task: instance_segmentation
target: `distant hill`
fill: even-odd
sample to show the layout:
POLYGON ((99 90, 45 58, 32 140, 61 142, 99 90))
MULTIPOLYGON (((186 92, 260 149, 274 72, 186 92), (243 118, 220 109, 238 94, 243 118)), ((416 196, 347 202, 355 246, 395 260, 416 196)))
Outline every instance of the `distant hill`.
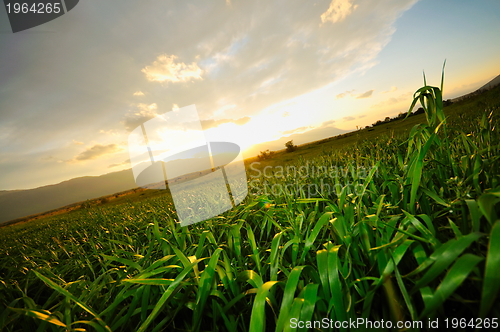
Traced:
POLYGON ((500 74, 493 79, 478 89, 473 92, 450 100, 453 102, 455 102, 466 99, 479 94, 483 92, 487 91, 499 85, 500 85, 500 74))
POLYGON ((58 184, 45 186, 33 189, 25 190, 0 191, 0 223, 14 219, 62 207, 73 203, 116 193, 137 187, 133 178, 132 171, 129 169, 100 176, 89 176, 77 178, 62 182, 58 184))
POLYGON ((500 75, 494 78, 494 79, 487 83, 477 90, 478 91, 486 91, 493 88, 498 85, 500 84, 500 75))

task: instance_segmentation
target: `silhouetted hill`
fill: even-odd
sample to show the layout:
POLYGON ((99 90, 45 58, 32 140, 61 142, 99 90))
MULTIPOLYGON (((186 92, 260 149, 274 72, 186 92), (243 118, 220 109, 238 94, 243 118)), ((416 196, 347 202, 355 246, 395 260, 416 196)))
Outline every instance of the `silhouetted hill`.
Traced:
POLYGON ((456 102, 462 100, 481 94, 481 93, 489 90, 499 85, 500 85, 500 74, 493 79, 478 89, 473 92, 450 100, 453 102, 456 102))
POLYGON ((33 189, 25 190, 0 191, 0 223, 14 219, 58 208, 77 202, 115 193, 137 187, 133 178, 132 171, 129 169, 121 171, 110 173, 100 176, 89 176, 77 178, 62 182, 58 184, 45 186, 33 189))
POLYGON ((499 75, 492 80, 487 83, 477 90, 478 91, 485 91, 491 89, 500 84, 500 75, 499 75))

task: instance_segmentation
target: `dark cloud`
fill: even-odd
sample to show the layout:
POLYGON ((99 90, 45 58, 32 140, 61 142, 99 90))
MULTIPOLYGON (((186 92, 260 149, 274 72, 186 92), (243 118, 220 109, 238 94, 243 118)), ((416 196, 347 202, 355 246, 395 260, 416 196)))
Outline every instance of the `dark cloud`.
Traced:
POLYGON ((346 97, 350 95, 352 95, 352 93, 356 90, 349 90, 351 91, 346 91, 342 93, 336 95, 335 99, 340 99, 346 97))
POLYGON ((330 125, 336 122, 335 120, 328 120, 330 121, 326 121, 321 124, 320 127, 325 127, 330 125))
POLYGON ((370 91, 366 91, 366 92, 361 94, 356 97, 356 99, 359 99, 368 98, 372 96, 374 90, 368 90, 370 91))

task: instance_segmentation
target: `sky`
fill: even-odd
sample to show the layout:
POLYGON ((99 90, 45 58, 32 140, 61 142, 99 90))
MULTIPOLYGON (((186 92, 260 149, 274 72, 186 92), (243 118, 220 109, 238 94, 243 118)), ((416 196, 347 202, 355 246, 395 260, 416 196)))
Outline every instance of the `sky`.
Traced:
MULTIPOLYGON (((323 133, 313 140, 325 138, 325 128, 353 130, 408 110, 414 92, 423 85, 422 71, 430 85, 439 86, 443 63, 446 58, 444 98, 448 99, 472 92, 500 74, 500 1, 496 0, 279 0, 149 1, 115 0, 84 0, 66 14, 54 20, 22 32, 12 33, 4 6, 0 8, 0 190, 26 189, 58 183, 75 177, 100 175, 130 168, 129 134, 141 124, 168 112, 180 112, 184 107, 195 105, 205 138, 236 143, 245 151, 253 145, 300 133, 323 133)), ((181 145, 182 131, 200 129, 186 119, 186 127, 169 135, 181 145)))

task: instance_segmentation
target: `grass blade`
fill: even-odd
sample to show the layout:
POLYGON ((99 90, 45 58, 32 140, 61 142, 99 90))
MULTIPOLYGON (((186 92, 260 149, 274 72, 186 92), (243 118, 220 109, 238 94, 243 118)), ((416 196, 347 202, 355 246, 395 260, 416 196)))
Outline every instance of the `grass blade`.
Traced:
POLYGON ((37 271, 33 271, 37 277, 48 285, 55 290, 65 296, 69 298, 76 303, 76 304, 89 313, 98 321, 100 325, 104 327, 106 330, 111 332, 111 330, 104 321, 100 318, 98 314, 93 311, 93 310, 70 293, 66 290, 38 272, 37 271))
POLYGON ((424 264, 430 261, 433 265, 415 285, 413 291, 414 292, 418 289, 425 286, 430 282, 436 279, 451 263, 455 261, 458 256, 473 242, 480 238, 484 234, 478 233, 471 233, 457 240, 450 240, 449 246, 444 247, 446 250, 440 250, 443 246, 430 256, 424 264))
POLYGON ((500 221, 497 221, 494 225, 491 232, 486 260, 485 271, 482 291, 480 313, 480 317, 486 317, 494 302, 498 295, 500 288, 500 284, 498 276, 500 269, 500 221))
POLYGON ((147 331, 149 326, 157 316, 164 305, 171 296, 175 293, 176 289, 181 283, 184 279, 188 273, 190 273, 193 269, 202 259, 200 259, 195 261, 186 267, 176 278, 169 286, 167 290, 163 294, 153 309, 153 310, 146 320, 144 321, 138 329, 137 332, 142 332, 147 331))
POLYGON ((258 290, 253 304, 249 330, 253 332, 264 331, 266 326, 265 323, 265 309, 267 296, 271 288, 279 282, 277 281, 268 281, 259 288, 258 290))
POLYGON ((432 297, 426 306, 424 311, 420 317, 425 317, 432 313, 440 307, 444 302, 462 283, 477 264, 483 260, 483 258, 472 254, 465 254, 459 258, 452 267, 436 290, 432 297))

